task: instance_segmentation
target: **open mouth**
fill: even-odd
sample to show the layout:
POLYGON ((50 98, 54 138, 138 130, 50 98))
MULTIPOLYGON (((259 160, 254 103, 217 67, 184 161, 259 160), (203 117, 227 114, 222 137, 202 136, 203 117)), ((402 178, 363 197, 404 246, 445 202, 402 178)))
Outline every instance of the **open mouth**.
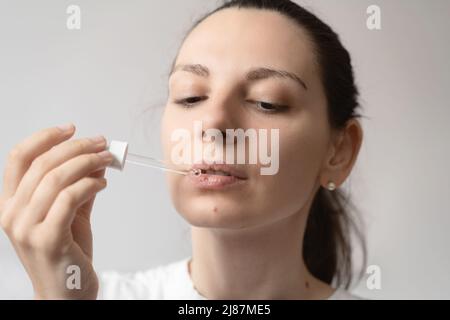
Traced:
POLYGON ((202 175, 203 174, 206 174, 222 176, 231 176, 231 174, 227 172, 222 171, 210 170, 201 170, 202 175))
POLYGON ((224 164, 196 164, 191 168, 201 170, 201 174, 204 175, 215 176, 234 177, 238 179, 246 180, 248 178, 245 172, 241 169, 236 166, 224 164))

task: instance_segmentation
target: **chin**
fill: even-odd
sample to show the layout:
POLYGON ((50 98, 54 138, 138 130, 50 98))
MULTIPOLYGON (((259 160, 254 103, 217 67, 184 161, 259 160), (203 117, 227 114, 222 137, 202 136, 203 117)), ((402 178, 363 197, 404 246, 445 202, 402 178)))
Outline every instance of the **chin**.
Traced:
POLYGON ((254 225, 256 218, 249 215, 249 213, 254 212, 250 209, 242 206, 242 203, 234 202, 223 200, 204 199, 192 199, 188 201, 183 200, 181 206, 176 206, 176 209, 185 220, 191 225, 196 227, 207 228, 241 229, 254 225))

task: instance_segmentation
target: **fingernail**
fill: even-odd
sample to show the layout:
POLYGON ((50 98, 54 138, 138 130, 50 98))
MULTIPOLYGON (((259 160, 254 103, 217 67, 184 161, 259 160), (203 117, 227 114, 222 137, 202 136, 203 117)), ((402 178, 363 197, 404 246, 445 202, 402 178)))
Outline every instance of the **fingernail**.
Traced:
POLYGON ((100 156, 105 162, 108 162, 112 160, 113 159, 113 155, 108 151, 107 150, 97 153, 99 157, 100 156))
POLYGON ((65 133, 70 132, 73 130, 74 126, 72 123, 68 123, 68 124, 58 126, 59 129, 65 133))
POLYGON ((98 136, 90 138, 92 142, 93 142, 98 145, 106 145, 106 139, 102 136, 98 136))

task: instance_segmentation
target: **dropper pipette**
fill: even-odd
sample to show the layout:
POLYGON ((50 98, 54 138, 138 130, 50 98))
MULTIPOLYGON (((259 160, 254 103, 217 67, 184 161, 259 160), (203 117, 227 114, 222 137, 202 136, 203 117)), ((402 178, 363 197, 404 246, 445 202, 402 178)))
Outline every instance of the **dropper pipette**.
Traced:
POLYGON ((128 142, 116 141, 114 140, 109 143, 107 148, 109 152, 113 155, 114 160, 109 167, 114 168, 119 170, 123 170, 125 163, 128 163, 141 166, 153 168, 173 173, 184 175, 201 175, 202 171, 199 169, 193 169, 185 171, 181 170, 177 170, 167 167, 161 160, 151 157, 134 154, 128 152, 128 142))
POLYGON ((162 161, 154 158, 135 154, 131 153, 128 153, 125 160, 126 163, 130 163, 132 164, 141 166, 154 168, 169 172, 176 173, 184 175, 186 175, 197 172, 195 168, 195 172, 192 172, 192 170, 188 171, 174 170, 176 169, 167 168, 162 161))

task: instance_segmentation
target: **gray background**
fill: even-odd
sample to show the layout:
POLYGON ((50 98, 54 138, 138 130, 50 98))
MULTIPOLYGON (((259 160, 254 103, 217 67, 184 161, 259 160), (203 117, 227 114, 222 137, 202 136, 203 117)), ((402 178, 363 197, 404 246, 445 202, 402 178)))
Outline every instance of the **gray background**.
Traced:
MULTIPOLYGON (((382 290, 368 291, 364 279, 355 290, 357 294, 372 298, 450 298, 449 205, 450 178, 448 166, 449 162, 450 112, 448 97, 450 78, 449 66, 450 44, 448 40, 450 3, 446 0, 421 1, 405 0, 388 0, 380 1, 351 0, 341 1, 312 0, 298 2, 306 5, 335 28, 352 54, 363 105, 365 138, 359 159, 351 178, 346 184, 366 221, 369 250, 369 264, 379 265, 382 272, 382 290), (382 31, 369 31, 366 27, 366 8, 373 3, 382 8, 382 31)), ((0 167, 3 168, 8 151, 19 141, 38 129, 71 121, 79 127, 76 137, 103 134, 110 139, 128 140, 133 151, 159 157, 159 116, 165 102, 167 73, 182 37, 195 19, 215 6, 216 1, 201 0, 139 1, 86 0, 82 1, 44 0, 36 1, 0 0, 0 138, 0 167), (82 30, 69 32, 66 27, 66 9, 69 4, 78 4, 82 10, 82 30), (142 112, 150 107, 152 112, 142 112)), ((121 271, 130 271, 152 267, 182 258, 190 253, 189 227, 177 214, 171 204, 162 172, 130 166, 123 173, 108 171, 109 187, 98 196, 93 216, 95 244, 95 262, 98 270, 115 269, 121 271)), ((0 298, 32 298, 31 287, 25 273, 4 233, 0 231, 0 298)))

